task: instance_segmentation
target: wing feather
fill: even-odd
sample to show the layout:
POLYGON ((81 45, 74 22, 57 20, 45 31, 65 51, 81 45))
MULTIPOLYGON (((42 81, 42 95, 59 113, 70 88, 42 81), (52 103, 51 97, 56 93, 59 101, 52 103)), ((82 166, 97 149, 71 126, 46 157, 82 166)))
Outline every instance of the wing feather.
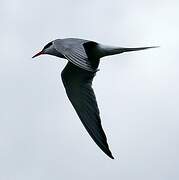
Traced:
POLYGON ((111 158, 113 159, 113 157, 109 148, 108 145, 106 136, 102 128, 100 116, 98 107, 96 99, 94 92, 92 88, 92 81, 95 75, 95 73, 87 71, 84 70, 73 65, 72 63, 68 62, 68 63, 62 72, 62 79, 67 95, 78 115, 81 121, 88 132, 95 142, 101 149, 101 150, 111 158))
POLYGON ((95 72, 96 70, 92 65, 90 61, 83 45, 85 43, 91 41, 79 39, 68 38, 66 39, 58 39, 54 41, 54 43, 55 49, 65 56, 67 60, 68 60, 72 63, 79 67, 88 71, 95 72))

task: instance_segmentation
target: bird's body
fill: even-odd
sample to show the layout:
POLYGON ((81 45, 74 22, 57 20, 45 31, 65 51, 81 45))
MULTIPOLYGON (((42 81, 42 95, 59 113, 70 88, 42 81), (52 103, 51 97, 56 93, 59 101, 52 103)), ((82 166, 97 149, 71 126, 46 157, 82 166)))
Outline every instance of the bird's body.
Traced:
POLYGON ((110 158, 114 159, 113 158, 112 154, 108 146, 107 139, 101 125, 101 121, 98 107, 94 92, 92 88, 92 81, 98 69, 100 58, 111 55, 119 54, 124 52, 141 50, 151 48, 155 48, 153 47, 127 48, 106 46, 93 41, 71 38, 65 39, 57 39, 49 43, 45 46, 41 52, 37 53, 33 58, 41 54, 48 54, 67 59, 68 62, 61 75, 62 79, 67 95, 78 115, 84 126, 90 135, 103 152, 107 154, 110 158))

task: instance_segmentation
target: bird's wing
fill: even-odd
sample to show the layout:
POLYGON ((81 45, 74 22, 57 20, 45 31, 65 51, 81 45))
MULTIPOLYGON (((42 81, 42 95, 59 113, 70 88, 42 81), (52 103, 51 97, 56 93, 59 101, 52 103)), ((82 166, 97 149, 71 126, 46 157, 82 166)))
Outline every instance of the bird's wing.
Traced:
POLYGON ((94 92, 92 88, 92 82, 93 78, 95 75, 95 73, 84 70, 73 65, 72 63, 68 62, 68 63, 62 72, 61 77, 62 75, 62 80, 66 90, 67 95, 78 115, 84 126, 97 145, 101 148, 101 150, 111 158, 113 159, 113 157, 107 143, 107 139, 105 134, 102 128, 101 121, 99 113, 99 111, 94 92))
POLYGON ((75 65, 81 68, 92 72, 96 71, 96 69, 94 69, 87 55, 84 47, 83 44, 90 41, 79 39, 67 38, 69 39, 64 39, 56 40, 54 41, 54 45, 57 51, 58 51, 65 56, 67 60, 68 60, 75 65))

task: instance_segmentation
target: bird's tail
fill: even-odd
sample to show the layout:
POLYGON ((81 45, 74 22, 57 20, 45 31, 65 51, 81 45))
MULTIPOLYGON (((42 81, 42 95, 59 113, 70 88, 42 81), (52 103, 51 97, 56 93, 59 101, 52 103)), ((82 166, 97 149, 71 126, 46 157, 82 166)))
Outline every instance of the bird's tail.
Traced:
POLYGON ((118 54, 126 52, 134 51, 138 51, 152 48, 157 48, 160 46, 155 46, 141 47, 133 48, 117 47, 102 46, 100 47, 101 49, 102 55, 101 57, 112 55, 118 54))
POLYGON ((151 46, 147 47, 143 47, 131 48, 119 48, 119 50, 122 54, 124 52, 137 51, 148 49, 153 48, 157 48, 160 46, 151 46))

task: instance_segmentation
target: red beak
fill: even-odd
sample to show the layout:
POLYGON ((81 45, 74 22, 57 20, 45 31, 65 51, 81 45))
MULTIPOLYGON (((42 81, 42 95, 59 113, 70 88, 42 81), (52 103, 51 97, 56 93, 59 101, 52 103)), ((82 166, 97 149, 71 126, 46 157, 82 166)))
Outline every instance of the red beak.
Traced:
POLYGON ((42 54, 44 54, 43 51, 41 51, 39 52, 32 57, 33 58, 34 58, 42 54))

